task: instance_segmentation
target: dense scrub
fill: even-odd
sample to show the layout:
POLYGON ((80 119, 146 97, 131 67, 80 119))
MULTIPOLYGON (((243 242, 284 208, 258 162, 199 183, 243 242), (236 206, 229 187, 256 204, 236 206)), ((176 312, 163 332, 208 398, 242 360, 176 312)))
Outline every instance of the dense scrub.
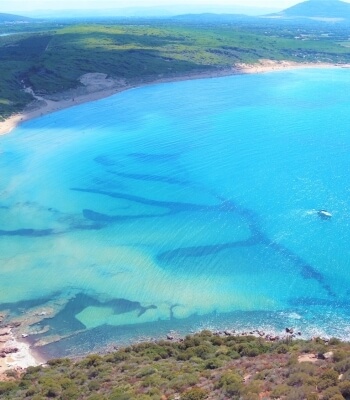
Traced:
POLYGON ((74 362, 68 359, 58 359, 49 361, 47 367, 31 367, 21 376, 16 377, 14 372, 9 373, 8 381, 0 383, 0 399, 30 399, 34 400, 54 398, 64 400, 72 399, 107 400, 151 399, 155 400, 176 399, 189 400, 212 399, 231 399, 254 400, 262 399, 311 400, 337 400, 350 398, 350 345, 333 340, 326 342, 318 339, 313 341, 289 340, 270 342, 250 336, 217 336, 208 331, 186 337, 182 342, 164 341, 134 345, 103 356, 91 355, 79 361, 74 362), (298 357, 302 354, 318 354, 318 358, 310 362, 299 362, 298 357))
MULTIPOLYGON (((20 110, 33 99, 22 91, 24 85, 32 87, 36 93, 44 95, 60 92, 77 87, 79 76, 91 72, 103 72, 114 78, 123 78, 129 83, 153 80, 160 76, 171 76, 230 67, 238 63, 254 63, 260 59, 287 60, 299 61, 350 62, 349 50, 335 40, 320 35, 317 41, 314 36, 302 39, 295 37, 288 31, 289 36, 274 34, 269 28, 269 33, 222 24, 201 26, 176 23, 166 24, 157 23, 143 24, 134 22, 129 24, 112 25, 94 24, 87 25, 55 26, 55 30, 46 25, 42 25, 46 31, 0 37, 0 55, 1 63, 0 86, 0 119, 20 110)), ((299 34, 299 28, 294 34, 299 34)))

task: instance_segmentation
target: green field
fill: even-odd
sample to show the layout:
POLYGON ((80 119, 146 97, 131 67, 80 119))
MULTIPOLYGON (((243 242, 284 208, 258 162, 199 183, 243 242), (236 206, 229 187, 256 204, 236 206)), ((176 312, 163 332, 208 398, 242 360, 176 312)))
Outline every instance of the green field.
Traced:
POLYGON ((0 37, 0 119, 20 110, 31 101, 31 96, 22 91, 23 85, 31 86, 36 93, 44 95, 60 92, 77 87, 79 76, 89 72, 103 72, 114 78, 124 78, 131 83, 153 80, 160 76, 176 76, 188 73, 226 68, 240 62, 253 63, 263 58, 277 60, 343 62, 350 62, 350 53, 348 48, 328 38, 317 40, 313 39, 301 40, 277 34, 264 34, 253 29, 241 28, 225 24, 203 26, 169 23, 160 23, 106 25, 98 24, 62 26, 50 31, 45 24, 46 32, 39 32, 0 37))

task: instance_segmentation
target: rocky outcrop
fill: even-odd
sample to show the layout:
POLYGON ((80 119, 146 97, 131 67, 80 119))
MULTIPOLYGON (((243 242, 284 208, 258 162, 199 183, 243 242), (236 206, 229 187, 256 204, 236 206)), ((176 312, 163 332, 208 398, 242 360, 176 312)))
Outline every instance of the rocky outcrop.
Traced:
POLYGON ((3 348, 0 352, 0 356, 1 358, 5 358, 6 356, 10 354, 16 353, 20 350, 16 347, 10 347, 8 348, 3 348))

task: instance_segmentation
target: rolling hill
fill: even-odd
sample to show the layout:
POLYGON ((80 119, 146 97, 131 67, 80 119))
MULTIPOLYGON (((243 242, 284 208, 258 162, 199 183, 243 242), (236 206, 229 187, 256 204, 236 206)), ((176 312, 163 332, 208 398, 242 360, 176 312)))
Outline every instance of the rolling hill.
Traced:
POLYGON ((350 3, 347 3, 340 0, 309 0, 297 4, 278 13, 272 15, 275 16, 290 18, 300 17, 309 18, 316 18, 339 19, 350 19, 350 3))
POLYGON ((0 13, 0 23, 19 22, 28 22, 33 20, 30 18, 12 14, 0 13))

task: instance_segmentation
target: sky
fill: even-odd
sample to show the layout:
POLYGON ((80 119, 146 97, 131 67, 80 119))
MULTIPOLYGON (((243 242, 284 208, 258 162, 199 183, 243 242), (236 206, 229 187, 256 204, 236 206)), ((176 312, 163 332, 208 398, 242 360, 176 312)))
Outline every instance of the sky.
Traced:
POLYGON ((247 7, 270 8, 284 9, 299 2, 298 0, 126 0, 67 0, 0 0, 0 12, 7 12, 28 11, 44 9, 85 9, 118 8, 153 6, 162 6, 164 7, 172 5, 211 5, 234 6, 238 5, 247 7))
MULTIPOLYGON (((153 6, 164 7, 184 5, 225 6, 238 6, 264 8, 277 9, 282 10, 304 0, 0 0, 0 13, 5 12, 14 13, 22 11, 47 10, 91 9, 104 9, 153 6)), ((350 0, 345 0, 346 2, 350 2, 350 0)))

